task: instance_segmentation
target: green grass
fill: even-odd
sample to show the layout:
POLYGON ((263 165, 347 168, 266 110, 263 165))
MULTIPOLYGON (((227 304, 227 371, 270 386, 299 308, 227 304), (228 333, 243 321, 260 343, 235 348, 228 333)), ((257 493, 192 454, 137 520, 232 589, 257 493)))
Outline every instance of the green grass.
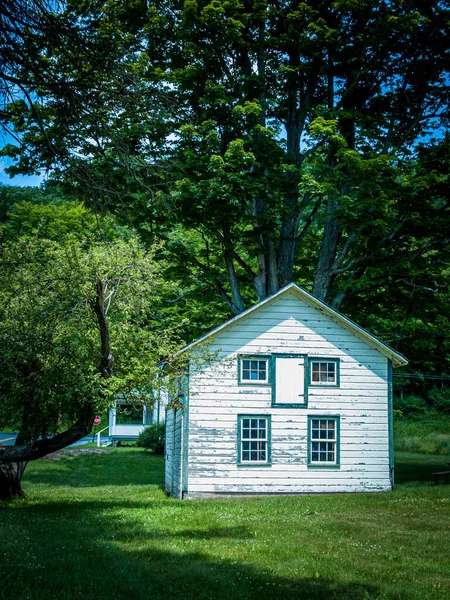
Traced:
POLYGON ((0 598, 20 600, 122 600, 194 600, 273 599, 294 600, 435 599, 450 598, 450 486, 432 486, 430 472, 443 467, 450 457, 398 453, 397 486, 393 493, 376 493, 188 501, 177 501, 166 497, 162 491, 163 460, 136 448, 122 448, 102 454, 55 461, 41 460, 29 465, 24 483, 28 498, 0 504, 0 598))
POLYGON ((394 437, 396 450, 429 454, 450 455, 450 416, 430 410, 423 414, 415 416, 405 417, 396 417, 394 420, 394 437))

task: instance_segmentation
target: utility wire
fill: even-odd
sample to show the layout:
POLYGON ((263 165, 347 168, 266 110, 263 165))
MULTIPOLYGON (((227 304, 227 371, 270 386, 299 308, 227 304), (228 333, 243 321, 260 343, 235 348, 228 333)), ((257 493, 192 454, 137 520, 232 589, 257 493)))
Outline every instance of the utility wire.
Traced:
POLYGON ((450 381, 450 376, 444 376, 424 375, 418 374, 398 373, 394 373, 393 376, 395 377, 413 379, 428 379, 435 380, 450 381))

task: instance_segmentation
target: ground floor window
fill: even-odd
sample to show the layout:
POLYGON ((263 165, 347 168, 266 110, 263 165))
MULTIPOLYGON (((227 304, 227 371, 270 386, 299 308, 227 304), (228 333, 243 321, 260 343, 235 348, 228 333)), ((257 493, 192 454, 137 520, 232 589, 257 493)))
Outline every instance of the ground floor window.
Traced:
POLYGON ((269 464, 271 456, 270 437, 271 422, 270 416, 256 415, 238 415, 238 464, 243 464, 253 466, 269 464))
POLYGON ((339 417, 319 416, 321 417, 310 416, 308 419, 308 464, 311 466, 339 466, 339 417))

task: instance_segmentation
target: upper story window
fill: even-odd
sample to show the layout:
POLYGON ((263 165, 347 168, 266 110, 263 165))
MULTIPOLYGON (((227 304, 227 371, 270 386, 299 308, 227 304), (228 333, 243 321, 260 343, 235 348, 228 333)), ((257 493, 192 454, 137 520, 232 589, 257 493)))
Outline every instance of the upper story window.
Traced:
POLYGON ((310 359, 310 385, 339 386, 339 360, 337 359, 330 360, 320 359, 310 359))
POLYGON ((269 358, 249 357, 240 357, 240 383, 252 383, 267 384, 269 381, 269 358))

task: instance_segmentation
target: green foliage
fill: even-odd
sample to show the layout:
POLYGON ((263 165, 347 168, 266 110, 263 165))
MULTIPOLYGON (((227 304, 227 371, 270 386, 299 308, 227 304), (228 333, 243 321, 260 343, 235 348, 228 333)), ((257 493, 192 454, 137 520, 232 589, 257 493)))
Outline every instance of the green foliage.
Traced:
POLYGON ((428 397, 434 409, 440 412, 442 412, 450 415, 450 388, 439 388, 435 387, 428 393, 428 397))
POLYGON ((421 398, 417 396, 404 396, 403 398, 399 396, 394 396, 394 409, 401 412, 399 414, 408 415, 414 414, 418 415, 422 415, 426 412, 427 408, 426 402, 421 398))
MULTIPOLYGON (((450 374, 449 229, 449 135, 445 132, 450 82, 448 60, 450 37, 446 3, 396 0, 390 2, 280 3, 195 0, 148 5, 142 2, 75 0, 54 10, 53 5, 19 4, 20 10, 3 45, 5 72, 21 82, 20 89, 4 78, 6 97, 0 121, 19 138, 2 150, 13 159, 10 174, 48 170, 51 179, 89 205, 111 208, 127 227, 131 222, 147 245, 164 238, 165 244, 156 254, 165 266, 164 278, 179 282, 178 302, 160 301, 158 308, 172 324, 189 315, 184 334, 186 342, 294 279, 395 347, 410 359, 412 372, 450 374)), ((54 238, 66 229, 55 209, 49 222, 48 209, 33 209, 28 220, 24 207, 12 232, 14 218, 8 226, 11 235, 39 232, 54 238)), ((0 205, 0 220, 12 213, 9 206, 0 205)), ((73 230, 83 229, 77 218, 73 230)))
MULTIPOLYGON (((410 272, 413 283, 429 287, 436 272, 442 290, 442 273, 438 264, 430 274, 423 266, 432 250, 447 255, 444 230, 448 228, 448 169, 434 159, 448 155, 448 140, 443 138, 449 86, 448 67, 449 29, 446 3, 400 2, 352 2, 283 4, 252 1, 247 3, 201 0, 148 6, 140 2, 98 3, 92 0, 75 0, 53 12, 51 5, 42 20, 31 11, 33 26, 21 31, 22 46, 16 46, 14 35, 5 42, 8 70, 27 87, 32 79, 31 95, 7 100, 0 119, 25 143, 6 146, 2 152, 14 158, 10 173, 48 169, 51 178, 89 202, 111 206, 127 222, 133 222, 145 239, 178 237, 176 245, 168 244, 166 250, 180 272, 187 266, 227 302, 228 310, 238 313, 252 300, 265 297, 296 276, 321 298, 333 300, 338 307, 347 299, 350 314, 357 315, 351 301, 373 305, 389 286, 390 300, 406 300, 410 272), (182 236, 200 236, 196 254, 182 236)), ((18 21, 27 23, 28 11, 18 21)))
POLYGON ((137 445, 151 451, 155 454, 164 454, 165 444, 165 424, 154 424, 145 428, 139 435, 137 441, 137 445))
POLYGON ((394 443, 396 451, 400 451, 415 452, 423 454, 450 455, 450 418, 444 414, 430 410, 426 413, 421 415, 397 416, 394 420, 394 443))
POLYGON ((150 394, 158 384, 159 370, 156 365, 160 359, 173 353, 177 345, 177 331, 156 309, 163 294, 174 292, 173 286, 162 281, 152 253, 144 250, 136 240, 83 244, 74 239, 62 245, 56 241, 22 238, 14 242, 4 242, 0 247, 0 357, 2 367, 0 374, 0 428, 19 430, 27 441, 51 435, 75 422, 84 406, 91 406, 97 414, 106 410, 118 393, 131 394, 138 388, 141 394, 150 394), (114 377, 105 380, 100 376, 99 367, 101 352, 100 336, 94 310, 98 277, 102 280, 105 292, 105 313, 109 323, 109 333, 114 361, 114 377))

